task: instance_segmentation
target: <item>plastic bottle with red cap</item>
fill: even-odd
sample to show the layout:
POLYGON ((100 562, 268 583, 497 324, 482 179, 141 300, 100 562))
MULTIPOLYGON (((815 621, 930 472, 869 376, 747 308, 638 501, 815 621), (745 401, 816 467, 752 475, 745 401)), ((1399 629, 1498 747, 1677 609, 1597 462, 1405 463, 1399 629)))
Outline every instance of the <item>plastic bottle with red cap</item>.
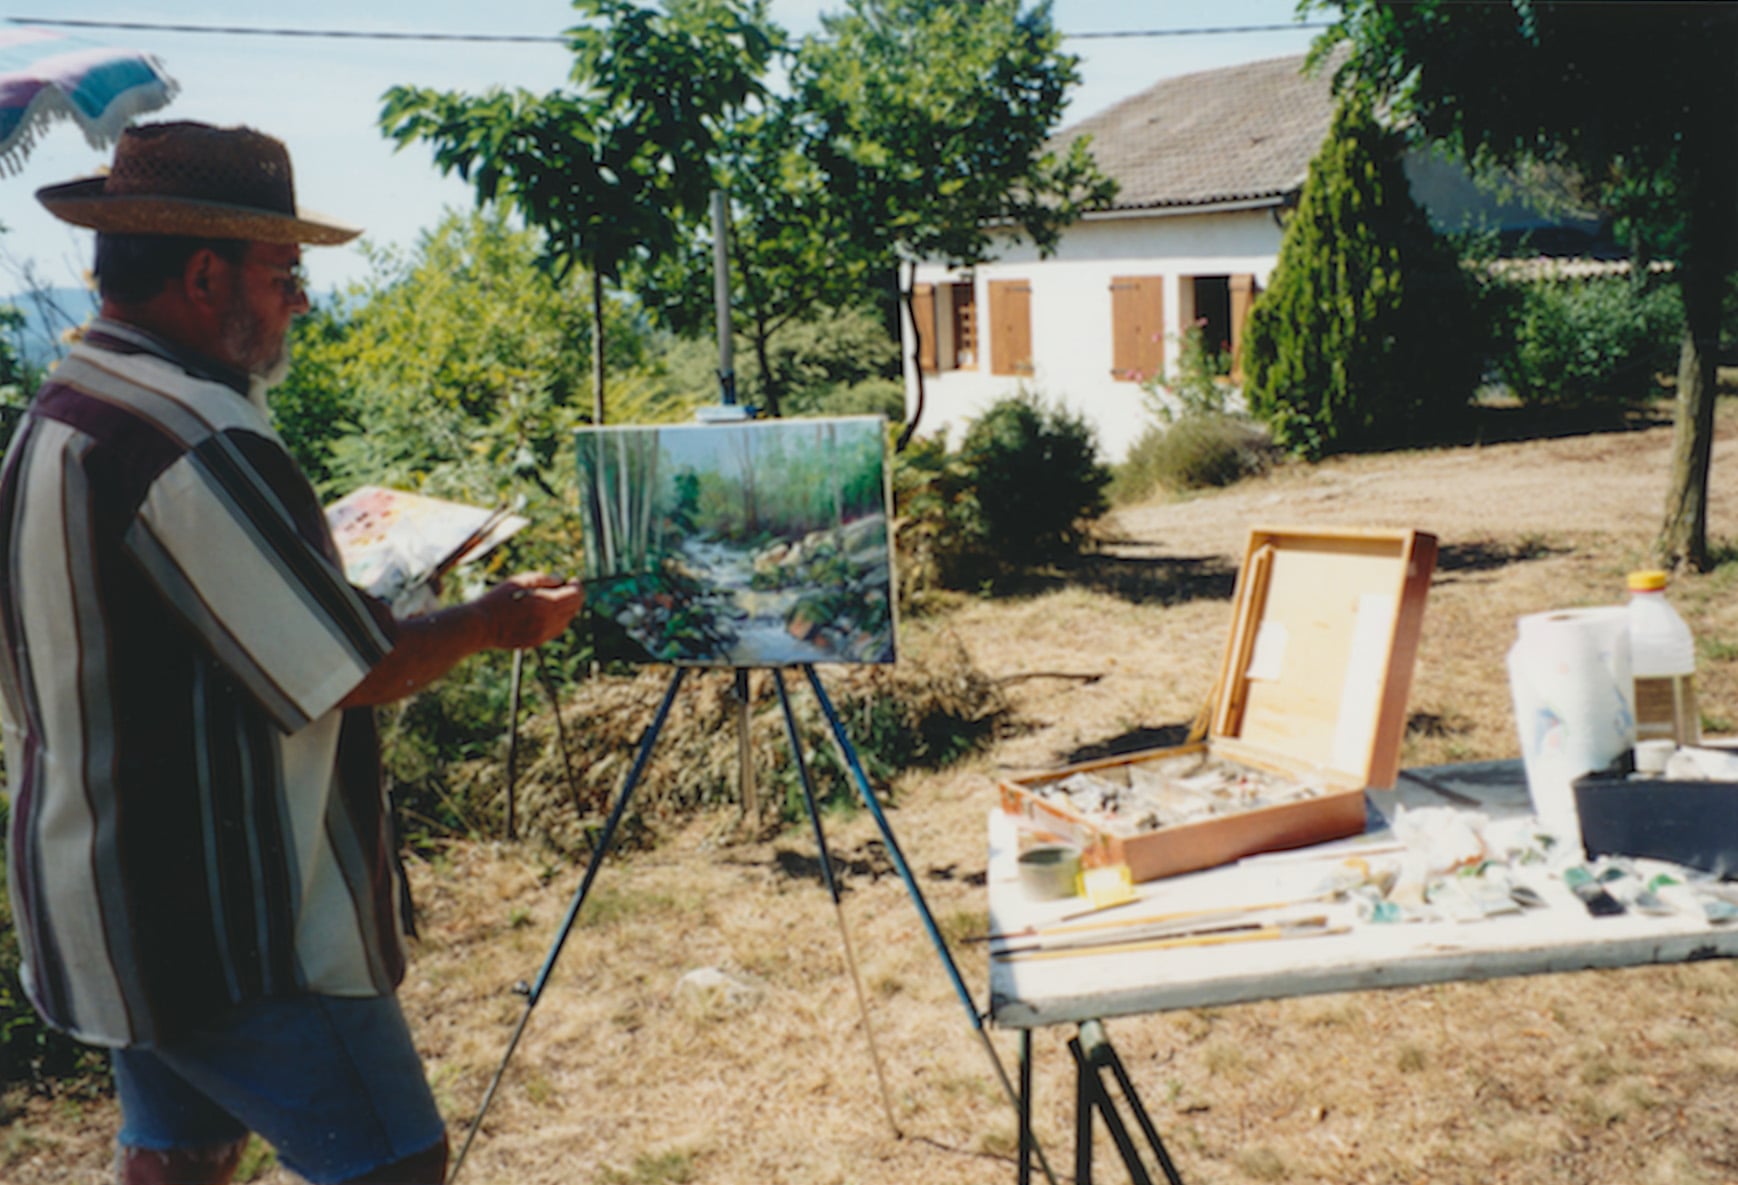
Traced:
POLYGON ((1693 634, 1666 597, 1667 572, 1652 569, 1630 572, 1627 579, 1630 595, 1628 609, 1638 741, 1671 740, 1680 745, 1696 745, 1701 741, 1699 713, 1694 690, 1695 650, 1693 634))

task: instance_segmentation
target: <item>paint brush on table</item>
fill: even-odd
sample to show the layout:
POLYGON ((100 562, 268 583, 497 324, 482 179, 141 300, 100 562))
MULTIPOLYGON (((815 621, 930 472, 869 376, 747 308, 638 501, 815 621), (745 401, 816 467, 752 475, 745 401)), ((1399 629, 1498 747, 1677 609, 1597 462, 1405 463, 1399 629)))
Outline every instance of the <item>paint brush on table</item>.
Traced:
POLYGON ((1206 925, 1216 921, 1245 919, 1253 914, 1334 900, 1338 892, 1326 892, 1293 899, 1229 907, 1221 906, 1169 911, 1131 916, 1071 921, 1066 919, 1050 925, 1030 926, 1018 930, 994 932, 966 941, 991 943, 1106 930, 1118 930, 1183 922, 1206 925))
POLYGON ((1020 961, 1156 951, 1298 937, 1323 936, 1349 933, 1352 927, 1345 925, 1330 925, 1324 915, 1271 923, 1239 925, 1175 932, 1167 936, 1134 939, 1119 935, 1115 939, 1057 945, 1041 944, 992 953, 992 957, 1013 961, 1020 961))

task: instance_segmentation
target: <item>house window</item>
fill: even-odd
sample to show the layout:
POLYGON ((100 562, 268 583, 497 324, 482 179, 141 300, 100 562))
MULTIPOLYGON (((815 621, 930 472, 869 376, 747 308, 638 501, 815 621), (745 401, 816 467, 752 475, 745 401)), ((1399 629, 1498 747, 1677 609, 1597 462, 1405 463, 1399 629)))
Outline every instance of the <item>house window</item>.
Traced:
POLYGON ((1032 356, 1030 315, 1031 289, 1027 280, 988 281, 991 373, 995 375, 1032 375, 1034 371, 1032 356))
POLYGON ((1163 278, 1158 276, 1113 277, 1110 284, 1113 330, 1112 378, 1118 381, 1146 381, 1162 373, 1164 360, 1163 278))
POLYGON ((971 281, 950 284, 952 302, 951 313, 953 366, 958 369, 971 369, 977 366, 977 335, 975 288, 971 281))
POLYGON ((916 284, 912 290, 912 312, 916 327, 919 366, 924 374, 935 374, 946 370, 975 368, 977 364, 977 329, 974 287, 970 280, 940 284, 916 284))
POLYGON ((1241 379, 1240 360, 1242 341, 1253 302, 1259 290, 1252 274, 1237 274, 1226 276, 1198 276, 1185 279, 1181 289, 1184 306, 1180 320, 1183 325, 1201 324, 1203 345, 1208 350, 1223 356, 1231 378, 1241 379))

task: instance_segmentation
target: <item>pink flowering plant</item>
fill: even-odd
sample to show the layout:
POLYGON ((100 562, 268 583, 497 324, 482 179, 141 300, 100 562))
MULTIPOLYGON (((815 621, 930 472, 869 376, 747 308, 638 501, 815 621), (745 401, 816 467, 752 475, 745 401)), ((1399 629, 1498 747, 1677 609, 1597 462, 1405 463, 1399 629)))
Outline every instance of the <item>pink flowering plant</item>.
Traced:
POLYGON ((1206 319, 1196 319, 1179 337, 1178 361, 1173 374, 1159 373, 1142 383, 1143 401, 1148 410, 1163 424, 1194 415, 1225 414, 1233 388, 1229 381, 1230 357, 1228 349, 1211 349, 1206 342, 1206 319))

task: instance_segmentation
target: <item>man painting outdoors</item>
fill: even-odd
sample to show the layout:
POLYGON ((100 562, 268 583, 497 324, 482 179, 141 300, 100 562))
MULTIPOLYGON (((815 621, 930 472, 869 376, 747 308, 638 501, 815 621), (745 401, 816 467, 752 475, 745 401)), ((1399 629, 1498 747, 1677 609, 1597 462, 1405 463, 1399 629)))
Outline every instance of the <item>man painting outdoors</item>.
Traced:
POLYGON ((413 693, 480 649, 533 647, 563 632, 582 602, 579 587, 538 574, 515 577, 468 604, 402 620, 346 583, 316 495, 268 422, 263 392, 285 376, 290 321, 309 307, 299 268, 301 246, 344 243, 359 231, 297 209, 286 148, 258 131, 181 122, 138 126, 123 136, 108 174, 40 189, 37 196, 57 218, 96 230, 101 315, 30 404, 0 471, 0 697, 11 798, 9 878, 30 999, 49 1023, 112 1051, 122 1118, 117 1172, 127 1185, 229 1181, 250 1131, 271 1142, 283 1164, 312 1181, 441 1182, 447 1159, 445 1132, 393 993, 403 976, 403 886, 379 774, 372 707, 413 693))

